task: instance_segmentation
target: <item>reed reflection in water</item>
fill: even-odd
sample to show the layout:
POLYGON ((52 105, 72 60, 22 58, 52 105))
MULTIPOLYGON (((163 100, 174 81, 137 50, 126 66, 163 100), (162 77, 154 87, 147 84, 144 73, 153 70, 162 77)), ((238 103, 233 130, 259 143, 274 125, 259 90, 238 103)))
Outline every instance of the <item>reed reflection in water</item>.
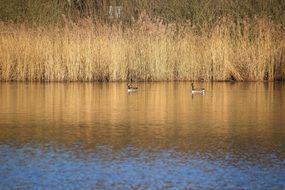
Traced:
POLYGON ((139 83, 139 92, 127 94, 126 83, 51 83, 47 84, 35 83, 0 83, 0 169, 1 187, 9 187, 13 188, 30 187, 42 188, 46 187, 91 188, 209 188, 234 188, 238 186, 242 188, 284 188, 285 140, 285 84, 281 83, 199 83, 195 85, 204 87, 208 90, 205 95, 198 94, 192 95, 189 82, 172 83, 139 83))

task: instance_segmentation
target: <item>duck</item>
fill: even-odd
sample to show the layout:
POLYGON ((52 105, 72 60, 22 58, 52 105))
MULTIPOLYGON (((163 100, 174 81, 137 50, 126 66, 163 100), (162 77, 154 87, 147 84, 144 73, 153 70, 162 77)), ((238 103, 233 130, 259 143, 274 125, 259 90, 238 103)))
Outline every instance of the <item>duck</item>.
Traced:
POLYGON ((190 84, 192 85, 192 94, 196 93, 200 93, 204 94, 205 92, 205 88, 196 88, 194 87, 194 83, 190 84))
POLYGON ((129 83, 127 84, 128 92, 136 92, 138 89, 138 87, 135 87, 130 84, 132 83, 129 83))

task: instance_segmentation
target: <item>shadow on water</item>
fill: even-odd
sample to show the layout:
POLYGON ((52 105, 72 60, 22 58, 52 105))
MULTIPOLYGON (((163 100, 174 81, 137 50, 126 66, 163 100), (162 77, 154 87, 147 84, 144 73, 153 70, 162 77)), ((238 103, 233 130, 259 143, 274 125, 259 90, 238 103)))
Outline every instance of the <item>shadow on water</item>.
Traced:
POLYGON ((233 189, 237 187, 249 189, 285 188, 284 180, 285 148, 285 116, 285 83, 196 83, 206 88, 206 94, 192 94, 190 84, 186 82, 172 83, 140 83, 138 92, 128 93, 125 83, 52 83, 48 84, 32 83, 0 83, 0 179, 0 186, 8 189, 23 188, 83 188, 92 189, 111 188, 122 189, 135 188, 139 189, 176 188, 222 188, 233 189))

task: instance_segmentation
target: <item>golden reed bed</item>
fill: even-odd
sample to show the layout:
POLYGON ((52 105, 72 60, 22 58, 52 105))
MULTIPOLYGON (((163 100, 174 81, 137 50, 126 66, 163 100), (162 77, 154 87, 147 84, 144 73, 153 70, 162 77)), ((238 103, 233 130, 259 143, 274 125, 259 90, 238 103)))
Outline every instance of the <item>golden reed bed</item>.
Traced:
POLYGON ((139 81, 193 80, 216 81, 222 81, 231 79, 239 81, 256 81, 280 79, 285 69, 285 39, 284 30, 278 25, 264 19, 259 18, 247 20, 237 23, 227 18, 223 18, 212 26, 199 29, 190 24, 164 24, 161 20, 151 21, 146 15, 142 15, 132 26, 116 24, 111 25, 84 19, 77 23, 69 22, 59 25, 52 25, 43 27, 24 24, 0 23, 0 81, 124 81, 132 79, 139 81))

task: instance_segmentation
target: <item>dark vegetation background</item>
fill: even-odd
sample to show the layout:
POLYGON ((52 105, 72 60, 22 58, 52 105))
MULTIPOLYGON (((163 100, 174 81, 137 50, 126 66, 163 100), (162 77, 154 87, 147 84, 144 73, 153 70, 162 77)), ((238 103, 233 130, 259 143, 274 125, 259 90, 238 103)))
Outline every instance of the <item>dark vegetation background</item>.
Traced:
POLYGON ((121 16, 119 21, 125 24, 129 24, 136 20, 143 11, 152 18, 159 18, 166 22, 189 22, 198 27, 208 26, 210 25, 222 17, 230 17, 238 21, 242 19, 249 18, 260 17, 269 19, 283 26, 285 25, 285 0, 177 0, 129 0, 125 1, 119 0, 38 0, 0 0, 0 20, 3 21, 26 22, 34 24, 40 24, 57 23, 61 21, 63 16, 71 20, 75 21, 82 18, 90 18, 103 20, 107 22, 114 21, 114 19, 110 19, 108 14, 109 6, 122 6, 121 16))

